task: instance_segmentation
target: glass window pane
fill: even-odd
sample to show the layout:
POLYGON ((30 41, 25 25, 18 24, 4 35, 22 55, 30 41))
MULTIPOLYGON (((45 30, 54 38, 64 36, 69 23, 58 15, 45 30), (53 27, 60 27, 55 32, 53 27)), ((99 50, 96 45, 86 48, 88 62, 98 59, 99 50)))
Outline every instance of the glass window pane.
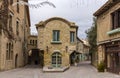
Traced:
POLYGON ((70 32, 70 42, 74 42, 75 34, 74 32, 70 32))
POLYGON ((54 53, 52 56, 52 64, 55 64, 52 66, 58 66, 59 64, 59 67, 62 63, 61 54, 59 53, 54 53))
POLYGON ((59 41, 59 37, 60 35, 59 30, 53 30, 53 41, 59 41))

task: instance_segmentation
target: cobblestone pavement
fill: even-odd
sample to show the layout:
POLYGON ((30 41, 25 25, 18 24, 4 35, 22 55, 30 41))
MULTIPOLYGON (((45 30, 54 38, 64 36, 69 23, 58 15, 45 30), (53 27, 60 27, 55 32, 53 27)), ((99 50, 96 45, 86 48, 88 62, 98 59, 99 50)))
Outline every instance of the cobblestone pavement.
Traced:
POLYGON ((74 67, 76 66, 71 66, 67 71, 63 72, 48 72, 50 73, 46 72, 42 72, 42 69, 37 67, 29 67, 29 66, 21 68, 11 70, 2 72, 0 72, 0 78, 120 78, 120 75, 118 75, 106 72, 104 73, 98 73, 95 68, 91 66, 88 62, 83 62, 82 64, 81 62, 78 66, 74 67))

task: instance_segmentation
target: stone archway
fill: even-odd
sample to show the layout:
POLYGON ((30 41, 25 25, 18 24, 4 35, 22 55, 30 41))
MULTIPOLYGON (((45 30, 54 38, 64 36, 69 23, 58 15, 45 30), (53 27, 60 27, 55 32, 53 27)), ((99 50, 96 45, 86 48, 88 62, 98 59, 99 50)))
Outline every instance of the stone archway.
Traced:
POLYGON ((39 65, 43 67, 43 51, 42 51, 38 49, 31 49, 30 51, 29 49, 28 56, 28 64, 31 65, 39 65))
POLYGON ((79 54, 81 54, 75 51, 74 51, 70 54, 69 59, 70 57, 70 63, 72 66, 75 62, 79 62, 79 54))

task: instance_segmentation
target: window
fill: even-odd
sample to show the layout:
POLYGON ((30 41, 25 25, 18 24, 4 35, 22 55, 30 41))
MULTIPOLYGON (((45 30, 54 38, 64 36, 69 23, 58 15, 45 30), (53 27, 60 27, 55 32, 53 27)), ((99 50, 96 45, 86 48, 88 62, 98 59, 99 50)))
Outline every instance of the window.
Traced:
POLYGON ((10 60, 13 59, 13 43, 7 43, 6 46, 6 60, 10 60))
POLYGON ((60 31, 58 30, 53 30, 53 41, 59 41, 60 39, 59 40, 60 36, 60 31))
POLYGON ((19 23, 20 22, 16 21, 16 35, 19 35, 19 23))
POLYGON ((114 2, 119 1, 117 0, 111 0, 114 2))
POLYGON ((74 32, 70 32, 70 41, 71 43, 75 41, 75 33, 74 32))
POLYGON ((13 0, 10 0, 10 5, 14 4, 13 3, 13 0))
POLYGON ((30 44, 32 44, 32 40, 30 40, 30 44))
POLYGON ((120 9, 116 11, 111 14, 112 16, 112 29, 115 29, 120 27, 120 9))
POLYGON ((33 41, 33 46, 34 44, 34 39, 33 41))
POLYGON ((53 67, 60 67, 62 63, 62 58, 60 57, 62 57, 60 53, 58 52, 56 52, 52 54, 52 63, 53 67))
POLYGON ((6 49, 6 60, 10 59, 9 58, 9 44, 7 42, 6 49))
POLYGON ((36 44, 37 46, 37 40, 35 40, 36 44))
POLYGON ((19 14, 19 3, 18 5, 19 0, 17 0, 17 11, 19 14))
POLYGON ((12 15, 9 15, 9 28, 8 26, 9 30, 11 30, 12 26, 12 15))

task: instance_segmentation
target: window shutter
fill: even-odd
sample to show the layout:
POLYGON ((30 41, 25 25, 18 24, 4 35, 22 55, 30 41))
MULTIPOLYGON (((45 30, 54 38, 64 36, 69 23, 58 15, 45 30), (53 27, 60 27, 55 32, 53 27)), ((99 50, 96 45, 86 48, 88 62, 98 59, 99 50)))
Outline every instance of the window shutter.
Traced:
POLYGON ((55 41, 55 31, 53 29, 53 41, 55 41))
POLYGON ((58 30, 57 32, 57 41, 59 41, 60 36, 60 32, 58 30))

